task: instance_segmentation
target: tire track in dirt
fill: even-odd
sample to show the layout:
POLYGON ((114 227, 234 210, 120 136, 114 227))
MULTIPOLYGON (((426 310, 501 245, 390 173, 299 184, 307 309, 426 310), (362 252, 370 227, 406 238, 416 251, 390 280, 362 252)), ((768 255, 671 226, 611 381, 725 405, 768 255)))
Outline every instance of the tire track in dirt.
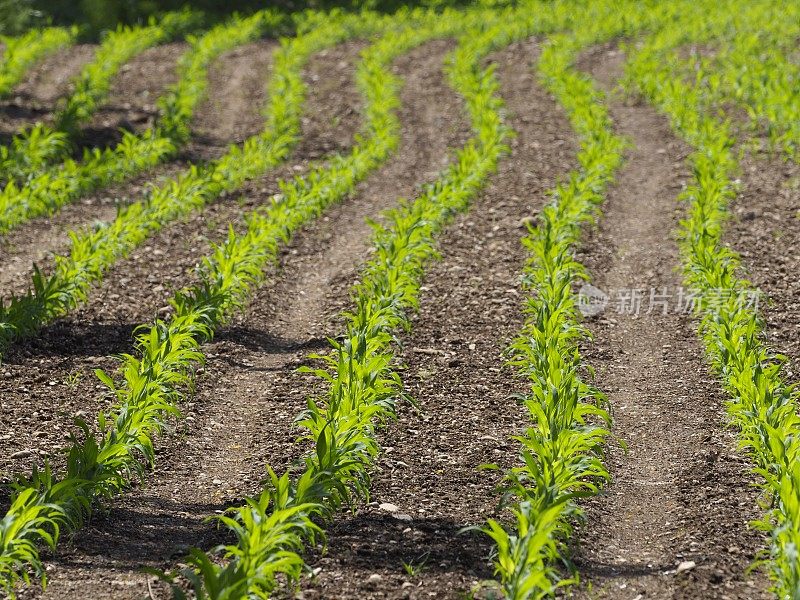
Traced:
MULTIPOLYGON (((35 263, 43 266, 45 272, 52 268, 51 257, 70 250, 68 232, 115 218, 118 207, 141 199, 143 194, 152 184, 158 185, 180 174, 195 160, 202 160, 222 154, 228 146, 221 146, 218 140, 190 139, 188 149, 173 160, 153 168, 127 181, 98 190, 63 208, 56 215, 31 220, 0 239, 0 263, 4 267, 0 275, 0 298, 7 298, 13 293, 20 294, 27 290, 35 263), (205 142, 212 144, 204 149, 205 142)), ((264 125, 260 110, 266 105, 266 87, 271 66, 271 52, 275 45, 274 41, 264 40, 242 47, 253 51, 253 58, 248 65, 238 57, 235 65, 228 65, 231 59, 223 57, 223 68, 230 69, 231 75, 228 79, 218 74, 209 80, 209 99, 202 104, 193 122, 194 126, 211 130, 216 122, 228 121, 243 131, 242 139, 260 132, 264 125), (220 102, 227 94, 242 99, 251 94, 251 103, 244 108, 243 101, 238 103, 244 114, 232 117, 225 114, 229 109, 220 102), (254 125, 250 122, 255 118, 261 119, 253 134, 254 125)), ((135 74, 146 69, 146 65, 162 57, 158 52, 145 61, 132 65, 128 72, 135 74)), ((172 44, 173 49, 164 49, 161 54, 176 54, 181 44, 172 44)), ((168 61, 158 69, 164 76, 170 65, 168 61)), ((142 88, 156 89, 151 84, 142 88)), ((128 87, 127 77, 122 88, 128 87)), ((128 95, 136 95, 130 89, 128 95)))
POLYGON ((186 42, 174 42, 148 48, 120 67, 119 71, 112 81, 108 96, 87 125, 81 128, 81 145, 92 147, 106 147, 116 145, 122 138, 121 129, 140 133, 153 126, 158 115, 157 102, 166 89, 178 81, 177 65, 180 58, 190 48, 186 42))
POLYGON ((397 60, 396 69, 407 82, 401 93, 402 145, 387 165, 360 185, 351 199, 328 210, 327 214, 297 236, 282 256, 280 272, 271 274, 277 281, 261 290, 245 315, 235 320, 208 349, 210 357, 198 382, 196 395, 186 407, 187 419, 181 427, 186 437, 164 440, 154 481, 119 500, 107 515, 97 517, 93 525, 76 536, 74 549, 58 553, 45 598, 96 597, 101 591, 104 598, 139 598, 147 593, 147 577, 138 571, 142 564, 170 567, 192 544, 206 548, 219 541, 220 533, 201 520, 244 495, 256 493, 267 462, 280 471, 301 454, 292 421, 315 386, 294 372, 310 350, 323 347, 326 335, 334 335, 341 326, 336 315, 366 253, 371 233, 365 217, 377 217, 380 211, 394 204, 398 194, 413 196, 424 180, 434 178, 447 162, 447 146, 463 143, 469 132, 458 97, 447 88, 442 72, 442 60, 451 43, 433 41, 397 60))
POLYGON ((431 265, 425 278, 419 313, 414 317, 410 334, 402 336, 400 362, 406 366, 402 374, 406 389, 420 405, 421 413, 408 406, 400 407, 397 423, 391 423, 383 434, 382 452, 371 488, 373 501, 353 515, 345 515, 329 530, 329 550, 310 565, 321 570, 313 580, 302 580, 304 598, 462 598, 477 581, 492 577, 490 540, 479 533, 459 534, 462 527, 482 524, 488 516, 496 516, 498 475, 478 470, 481 464, 495 462, 506 468, 514 463, 518 451, 510 436, 519 433, 526 421, 524 411, 512 397, 527 388, 505 364, 503 353, 522 323, 519 279, 527 255, 520 241, 525 231, 522 221, 540 209, 557 177, 574 167, 577 146, 566 115, 537 83, 534 70, 539 45, 527 40, 495 54, 501 94, 506 103, 509 123, 519 135, 511 141, 512 155, 503 159, 485 192, 474 202, 470 213, 457 218, 439 240, 442 261, 431 265), (397 506, 396 513, 379 508, 383 502, 397 506), (406 573, 404 563, 412 566, 414 574, 406 573))
POLYGON ((746 275, 766 296, 758 305, 764 319, 767 345, 773 350, 788 357, 784 372, 786 380, 792 382, 800 380, 800 274, 800 255, 797 251, 800 246, 800 166, 777 157, 748 152, 741 163, 742 179, 741 189, 731 205, 732 219, 728 221, 724 242, 740 254, 746 275))
POLYGON ((241 144, 246 138, 257 134, 263 129, 264 119, 262 112, 267 100, 267 72, 270 68, 272 54, 278 43, 273 40, 262 40, 240 46, 222 54, 209 68, 207 95, 197 108, 191 123, 191 138, 182 155, 191 162, 200 162, 215 159, 222 155, 232 143, 241 144))
POLYGON ((21 83, 15 88, 10 98, 0 102, 0 143, 7 144, 13 136, 25 127, 40 121, 51 122, 59 99, 65 97, 71 92, 73 79, 78 75, 83 67, 93 59, 97 46, 88 44, 77 44, 60 50, 50 55, 32 68, 21 83))
MULTIPOLYGON (((759 516, 746 461, 735 453, 735 433, 725 429, 722 388, 707 368, 692 318, 676 308, 680 261, 674 234, 685 209, 674 200, 690 176, 684 162, 689 150, 673 136, 666 120, 648 106, 613 101, 610 112, 618 131, 634 143, 614 185, 607 194, 601 225, 589 237, 578 259, 588 266, 593 284, 611 295, 606 311, 586 323, 595 340, 583 349, 586 363, 597 369, 596 384, 607 393, 614 417, 613 433, 630 446, 627 455, 612 444, 607 457, 613 480, 599 496, 585 503, 588 522, 577 535, 575 562, 586 585, 573 596, 589 598, 762 598, 766 592, 764 579, 744 573, 762 542, 761 536, 747 528, 747 523, 759 516), (637 315, 630 302, 619 303, 619 295, 642 289, 641 311, 637 315), (660 294, 667 285, 667 315, 661 303, 650 304, 650 289, 660 294), (676 574, 679 563, 691 568, 676 574)), ((579 65, 609 90, 622 72, 623 56, 607 46, 586 52, 579 65)))
MULTIPOLYGON (((109 270, 101 284, 91 291, 88 302, 65 318, 44 329, 37 337, 9 348, 0 367, 0 382, 3 386, 0 404, 0 477, 7 479, 11 473, 27 471, 34 455, 48 455, 60 465, 64 457, 52 457, 53 451, 64 445, 64 432, 73 431, 72 420, 76 415, 92 417, 100 408, 108 406, 111 398, 98 398, 99 387, 92 372, 97 367, 114 373, 117 363, 110 355, 129 351, 134 328, 140 324, 150 322, 178 289, 196 280, 194 270, 200 258, 208 253, 210 242, 224 240, 228 221, 243 227, 241 216, 278 192, 277 175, 291 176, 296 169, 305 170, 310 162, 304 154, 296 153, 290 166, 250 183, 239 195, 231 195, 197 212, 184 222, 167 227, 109 270)), ((339 134, 327 134, 319 130, 330 126, 328 106, 343 113, 347 110, 338 106, 359 95, 351 78, 352 64, 356 59, 358 46, 350 45, 311 59, 306 76, 325 73, 339 83, 339 89, 329 89, 322 96, 312 89, 306 101, 309 114, 322 115, 307 119, 302 132, 323 143, 339 134), (335 66, 346 58, 351 68, 335 70, 335 66)), ((358 130, 358 119, 354 117, 338 124, 353 134, 358 130)), ((297 152, 311 149, 312 142, 305 142, 297 152)), ((90 215, 88 207, 80 205, 84 215, 90 215)))

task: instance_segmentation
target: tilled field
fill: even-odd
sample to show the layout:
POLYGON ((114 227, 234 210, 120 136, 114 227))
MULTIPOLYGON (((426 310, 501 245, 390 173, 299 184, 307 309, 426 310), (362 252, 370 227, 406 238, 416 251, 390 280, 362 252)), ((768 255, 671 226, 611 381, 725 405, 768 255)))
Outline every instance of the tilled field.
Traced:
POLYGON ((40 166, 1 154, 4 198, 0 200, 0 472, 5 520, 0 523, 0 586, 21 598, 168 599, 171 585, 200 597, 371 598, 789 598, 800 589, 800 577, 792 569, 798 509, 796 378, 799 372, 797 245, 800 228, 800 185, 791 126, 795 97, 776 95, 769 112, 762 88, 742 76, 758 62, 755 51, 729 32, 739 27, 783 53, 765 68, 792 68, 792 34, 766 26, 774 10, 797 12, 796 6, 763 0, 737 18, 736 7, 698 3, 659 21, 643 7, 598 3, 597 14, 578 17, 560 6, 430 14, 331 16, 282 41, 273 36, 273 13, 242 19, 190 40, 161 32, 110 71, 108 90, 90 102, 76 129, 63 126, 79 74, 105 46, 70 43, 35 62, 0 105, 0 143, 28 143, 24 129, 42 121, 65 146, 40 166), (170 148, 51 205, 36 205, 42 172, 54 181, 96 152, 99 167, 117 168, 131 139, 162 142, 170 148), (153 574, 156 570, 178 576, 171 584, 153 574), (689 26, 703 16, 703 33, 689 26))

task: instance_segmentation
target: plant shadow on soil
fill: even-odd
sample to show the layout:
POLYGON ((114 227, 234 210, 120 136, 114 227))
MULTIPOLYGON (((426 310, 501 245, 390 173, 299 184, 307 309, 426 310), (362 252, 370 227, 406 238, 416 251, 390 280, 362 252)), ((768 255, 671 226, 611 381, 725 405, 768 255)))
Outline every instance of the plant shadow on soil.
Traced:
POLYGON ((82 127, 74 145, 73 158, 77 160, 81 160, 83 156, 84 150, 92 150, 96 149, 100 150, 113 149, 123 140, 124 132, 135 133, 134 123, 121 116, 119 127, 82 127))
POLYGON ((88 537, 91 546, 102 547, 103 561, 78 561, 68 549, 50 554, 48 559, 63 566, 78 565, 82 568, 106 570, 109 562, 136 570, 159 560, 178 559, 187 555, 189 550, 188 539, 205 550, 220 544, 231 543, 235 541, 228 531, 213 522, 203 520, 191 515, 215 515, 235 505, 228 503, 211 504, 205 503, 171 503, 152 496, 139 496, 136 503, 142 510, 134 510, 124 507, 116 507, 105 509, 98 507, 75 543, 79 548, 88 537), (174 550, 168 555, 159 555, 159 551, 170 545, 163 540, 170 540, 174 550), (175 517, 179 514, 187 515, 183 517, 175 517))
MULTIPOLYGON (((33 107, 28 103, 32 103, 32 99, 20 96, 21 103, 13 102, 5 104, 0 104, 0 117, 13 120, 29 120, 32 122, 41 120, 52 111, 45 108, 33 107)), ((14 137, 14 133, 4 133, 0 135, 0 141, 6 146, 14 137)))
MULTIPOLYGON (((37 336, 11 348, 2 361, 7 364, 19 364, 33 357, 69 357, 117 355, 121 353, 131 352, 134 338, 141 331, 148 329, 152 323, 122 323, 118 324, 98 323, 79 323, 71 322, 57 322, 42 329, 37 336)), ((218 331, 212 341, 226 341, 246 349, 260 351, 270 354, 291 354, 302 351, 315 352, 324 350, 330 345, 326 337, 312 337, 301 340, 290 339, 274 335, 265 330, 235 326, 218 331)))
POLYGON ((376 540, 386 540, 386 532, 395 532, 391 539, 396 542, 375 548, 372 541, 353 548, 356 563, 359 567, 372 572, 384 569, 402 571, 404 563, 429 572, 449 572, 456 565, 466 566, 473 570, 478 578, 492 578, 492 567, 488 560, 491 547, 487 537, 478 530, 463 530, 463 523, 449 518, 415 518, 411 521, 401 521, 392 516, 363 512, 344 520, 337 519, 329 530, 329 550, 324 554, 317 552, 308 561, 309 566, 313 566, 319 558, 330 557, 335 561, 338 554, 337 546, 352 545, 353 541, 376 540), (451 542, 456 536, 464 541, 456 546, 451 542), (402 533, 408 529, 412 530, 407 533, 402 533))

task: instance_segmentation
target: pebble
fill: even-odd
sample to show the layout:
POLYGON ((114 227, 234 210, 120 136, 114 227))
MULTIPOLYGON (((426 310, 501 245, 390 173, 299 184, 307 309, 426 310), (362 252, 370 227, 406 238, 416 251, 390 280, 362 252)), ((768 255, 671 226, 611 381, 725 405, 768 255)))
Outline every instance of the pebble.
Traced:
POLYGON ((395 505, 391 503, 382 503, 379 505, 379 509, 389 512, 393 513, 398 511, 399 510, 398 506, 395 505))
POLYGON ((696 563, 693 561, 681 561, 677 567, 676 573, 679 573, 690 570, 696 567, 696 563))

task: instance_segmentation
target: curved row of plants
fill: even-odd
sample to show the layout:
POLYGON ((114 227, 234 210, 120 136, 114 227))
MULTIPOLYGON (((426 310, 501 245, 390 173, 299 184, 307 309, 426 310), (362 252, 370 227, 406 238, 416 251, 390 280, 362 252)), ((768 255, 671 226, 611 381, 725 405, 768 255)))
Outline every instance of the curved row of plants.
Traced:
POLYGON ((580 141, 579 169, 571 173, 549 193, 553 199, 542 211, 537 224, 522 241, 530 255, 521 279, 526 293, 524 326, 511 346, 511 362, 529 382, 530 388, 524 402, 530 414, 530 424, 516 440, 520 445, 520 465, 505 473, 503 504, 512 506, 513 519, 507 526, 491 519, 482 530, 492 538, 496 547, 495 566, 505 597, 516 600, 549 597, 559 588, 576 583, 577 577, 565 577, 561 571, 564 546, 582 512, 575 500, 595 494, 610 476, 602 460, 611 417, 604 394, 584 379, 585 368, 577 344, 589 335, 580 322, 575 286, 589 277, 574 255, 584 227, 597 219, 604 192, 621 162, 626 142, 614 133, 603 95, 589 77, 572 67, 578 52, 596 39, 590 30, 550 37, 544 46, 538 65, 541 81, 566 110, 580 141))
POLYGON ((704 93, 699 87, 675 78, 664 51, 675 46, 675 39, 683 34, 680 30, 667 29, 633 52, 627 70, 628 86, 639 91, 670 118, 674 128, 695 150, 690 159, 693 178, 681 198, 688 203, 688 215, 682 224, 680 242, 685 280, 698 298, 699 329, 708 355, 730 397, 727 407, 731 421, 739 429, 739 445, 753 460, 767 499, 765 515, 759 526, 771 535, 770 550, 762 561, 769 568, 776 595, 781 598, 800 598, 800 563, 797 558, 800 545, 800 420, 797 389, 785 381, 781 372, 783 357, 771 353, 765 343, 761 319, 756 309, 746 298, 756 290, 741 274, 741 263, 736 253, 722 243, 724 224, 728 216, 728 206, 735 193, 734 178, 738 168, 737 151, 729 123, 703 111, 704 93))
POLYGON ((341 17, 328 27, 323 27, 320 18, 307 15, 301 19, 301 35, 282 44, 274 53, 273 72, 269 85, 269 101, 266 125, 263 132, 246 140, 242 146, 234 146, 218 160, 206 166, 192 166, 177 178, 151 190, 147 199, 122 208, 114 220, 89 230, 72 234, 72 247, 69 255, 56 257, 55 268, 49 277, 35 270, 31 288, 25 295, 14 297, 5 305, 0 302, 0 352, 9 342, 32 335, 44 325, 65 314, 84 301, 92 285, 99 281, 110 266, 164 226, 202 207, 225 192, 231 192, 285 160, 298 140, 305 88, 301 73, 303 67, 313 53, 359 33, 361 24, 372 22, 372 18, 341 17))
MULTIPOLYGON (((507 21, 498 22, 483 12, 439 15, 435 26, 462 33, 461 43, 449 60, 449 77, 454 88, 465 98, 475 135, 458 153, 453 164, 413 202, 402 201, 398 208, 385 212, 384 224, 375 226, 372 256, 353 290, 354 309, 344 314, 345 331, 320 358, 324 367, 310 370, 327 383, 329 389, 322 398, 308 400, 308 410, 298 422, 315 449, 304 458, 304 471, 295 478, 287 472, 279 476, 271 468, 264 492, 218 518, 233 534, 237 542, 205 553, 198 549, 192 550, 189 569, 183 571, 198 598, 268 597, 279 574, 295 581, 305 566, 301 554, 305 546, 325 537, 321 524, 330 521, 338 509, 369 499, 370 471, 379 449, 375 431, 394 416, 397 401, 404 397, 401 380, 394 364, 394 336, 410 327, 409 313, 416 308, 425 267, 436 255, 435 237, 456 213, 465 211, 507 149, 506 142, 510 133, 500 116, 502 106, 492 68, 481 69, 480 62, 488 52, 509 42, 507 21)), ((432 31, 422 26, 387 41, 382 52, 397 51, 391 47, 430 36, 432 31)), ((173 587, 176 597, 185 597, 179 587, 173 587)), ((383 58, 376 47, 375 59, 383 58)))
POLYGON ((182 36, 197 26, 199 14, 184 11, 175 13, 168 13, 157 22, 153 19, 144 27, 121 27, 107 34, 97 49, 92 61, 85 66, 75 80, 72 93, 62 101, 56 113, 53 127, 40 123, 30 130, 16 136, 0 157, 0 180, 24 179, 34 175, 49 164, 66 158, 71 150, 71 142, 79 131, 79 127, 91 117, 107 98, 112 80, 118 72, 121 66, 145 50, 156 45, 182 36))
MULTIPOLYGON (((247 18, 235 17, 228 22, 219 25, 200 37, 188 36, 189 48, 180 60, 178 67, 179 80, 158 101, 160 115, 154 127, 138 135, 128 131, 123 132, 123 138, 115 148, 85 150, 81 162, 70 159, 30 176, 24 181, 10 181, 0 193, 0 235, 37 216, 52 214, 65 205, 92 191, 110 183, 123 180, 154 166, 175 155, 188 138, 190 121, 206 90, 208 69, 213 60, 229 49, 254 40, 268 31, 273 31, 283 25, 285 18, 273 11, 263 11, 247 18)), ((37 139, 35 145, 45 147, 53 143, 53 135, 59 145, 63 140, 62 134, 50 132, 44 126, 38 126, 26 135, 28 140, 37 139)), ((32 172, 52 157, 50 151, 43 151, 44 157, 37 158, 37 152, 30 153, 24 148, 13 149, 18 140, 12 141, 12 154, 19 154, 29 163, 26 168, 32 172)), ((0 159, 4 151, 0 147, 0 159)))
MULTIPOLYGON (((346 197, 360 180, 387 159, 399 141, 396 109, 398 80, 388 70, 386 64, 364 61, 359 69, 359 84, 365 96, 366 133, 349 155, 332 157, 328 165, 316 167, 308 176, 282 183, 282 197, 249 215, 247 230, 241 237, 233 233, 201 263, 198 284, 177 294, 171 302, 175 314, 167 321, 157 321, 137 334, 133 353, 124 357, 119 385, 101 370, 96 373, 118 400, 114 408, 98 417, 97 434, 85 423, 79 423, 83 435, 74 437, 68 452, 67 472, 56 478, 46 466, 15 485, 11 506, 0 523, 0 585, 11 595, 20 579, 29 582, 29 570, 46 582, 38 549, 43 544, 55 548, 62 530, 72 531, 80 527, 97 499, 112 497, 127 488, 133 479, 144 477, 153 460, 153 438, 162 432, 167 419, 177 414, 182 387, 192 379, 195 365, 203 359, 201 344, 212 337, 216 328, 247 302, 251 288, 261 282, 265 266, 276 258, 279 249, 297 228, 312 220, 329 205, 346 197)), ((309 32, 284 44, 275 65, 288 87, 274 87, 273 117, 295 118, 300 108, 288 102, 303 99, 303 81, 296 72, 311 52, 351 36, 395 28, 383 18, 365 12, 358 17, 334 17, 320 14, 308 19, 309 32)))
POLYGON ((46 57, 74 43, 78 30, 54 27, 40 29, 34 29, 18 37, 2 37, 5 49, 0 60, 0 99, 9 96, 31 67, 46 57))

